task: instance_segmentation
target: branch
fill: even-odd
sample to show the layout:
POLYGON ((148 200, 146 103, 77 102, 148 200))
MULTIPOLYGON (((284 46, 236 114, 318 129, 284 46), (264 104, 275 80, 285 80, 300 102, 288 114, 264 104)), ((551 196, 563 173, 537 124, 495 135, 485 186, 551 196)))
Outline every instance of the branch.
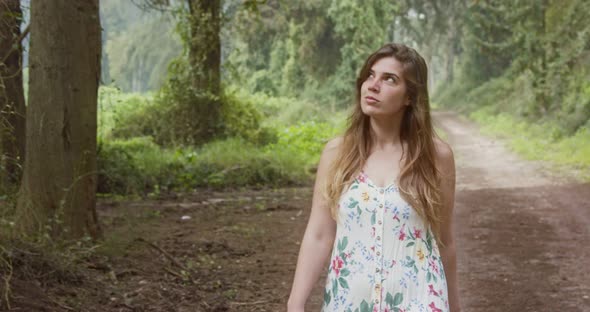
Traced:
MULTIPOLYGON (((170 7, 170 0, 131 0, 132 3, 137 7, 144 11, 155 10, 155 11, 166 12, 173 11, 167 7, 170 7)), ((191 0, 188 0, 189 4, 191 0)))
POLYGON ((16 46, 14 43, 7 53, 2 59, 0 62, 0 64, 5 64, 6 61, 15 50, 19 47, 22 42, 23 39, 29 34, 30 30, 30 25, 31 24, 27 25, 25 29, 17 39, 18 40, 15 40, 16 46))
POLYGON ((187 268, 182 264, 179 261, 166 251, 161 248, 153 243, 146 240, 142 238, 137 238, 136 241, 139 241, 144 243, 160 252, 162 254, 175 265, 177 266, 188 273, 189 272, 191 272, 191 270, 187 268))

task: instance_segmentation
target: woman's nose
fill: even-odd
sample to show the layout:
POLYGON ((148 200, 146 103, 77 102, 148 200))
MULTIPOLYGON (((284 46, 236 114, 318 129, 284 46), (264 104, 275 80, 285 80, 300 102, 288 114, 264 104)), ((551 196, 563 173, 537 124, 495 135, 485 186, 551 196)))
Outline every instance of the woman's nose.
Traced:
POLYGON ((380 90, 380 86, 379 79, 374 78, 374 79, 371 80, 370 79, 368 88, 370 91, 377 92, 380 90))

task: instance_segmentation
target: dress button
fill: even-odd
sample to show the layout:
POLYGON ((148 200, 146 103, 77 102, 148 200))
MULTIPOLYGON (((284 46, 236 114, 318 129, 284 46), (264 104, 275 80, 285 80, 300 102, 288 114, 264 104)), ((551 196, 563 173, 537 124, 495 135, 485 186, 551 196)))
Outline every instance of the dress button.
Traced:
POLYGON ((378 268, 376 268, 376 272, 379 273, 380 271, 380 269, 378 268))
POLYGON ((382 223, 381 219, 380 221, 379 219, 378 224, 381 225, 382 223))
POLYGON ((383 194, 384 192, 384 190, 380 190, 380 194, 383 194))
POLYGON ((376 254, 378 256, 380 256, 380 252, 378 250, 376 254))
POLYGON ((383 204, 381 204, 380 203, 379 208, 383 208, 383 204))
POLYGON ((380 240, 380 236, 377 236, 377 240, 380 240))

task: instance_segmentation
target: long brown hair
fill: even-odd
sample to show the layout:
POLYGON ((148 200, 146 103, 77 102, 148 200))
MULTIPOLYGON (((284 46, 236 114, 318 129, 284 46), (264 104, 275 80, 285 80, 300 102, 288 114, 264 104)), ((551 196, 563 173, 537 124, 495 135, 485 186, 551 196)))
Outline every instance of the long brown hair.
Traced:
POLYGON ((361 109, 360 101, 362 85, 369 75, 369 71, 375 62, 384 57, 393 57, 404 65, 402 71, 411 105, 406 107, 401 123, 400 138, 402 145, 402 156, 403 164, 399 177, 398 185, 401 195, 430 226, 440 245, 440 210, 441 194, 439 186, 440 180, 440 174, 435 165, 435 149, 434 138, 436 134, 431 123, 430 108, 427 84, 427 65, 423 58, 413 49, 402 44, 389 43, 385 45, 367 58, 356 80, 356 91, 355 104, 351 114, 348 119, 348 127, 343 136, 337 158, 331 166, 326 180, 325 193, 329 203, 332 217, 337 220, 338 216, 338 202, 342 193, 353 181, 365 164, 371 149, 370 117, 364 114, 361 109), (407 152, 403 146, 407 144, 407 152))

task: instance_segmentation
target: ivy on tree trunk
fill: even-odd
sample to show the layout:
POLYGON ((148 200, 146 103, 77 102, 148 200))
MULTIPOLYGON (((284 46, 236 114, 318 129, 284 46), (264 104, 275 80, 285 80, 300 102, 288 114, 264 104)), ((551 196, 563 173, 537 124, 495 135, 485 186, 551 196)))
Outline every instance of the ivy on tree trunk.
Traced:
POLYGON ((22 165, 25 153, 25 103, 23 87, 22 66, 22 47, 21 42, 22 36, 20 28, 22 19, 20 4, 18 0, 8 0, 0 2, 0 145, 0 192, 8 190, 16 186, 20 179, 22 165))

